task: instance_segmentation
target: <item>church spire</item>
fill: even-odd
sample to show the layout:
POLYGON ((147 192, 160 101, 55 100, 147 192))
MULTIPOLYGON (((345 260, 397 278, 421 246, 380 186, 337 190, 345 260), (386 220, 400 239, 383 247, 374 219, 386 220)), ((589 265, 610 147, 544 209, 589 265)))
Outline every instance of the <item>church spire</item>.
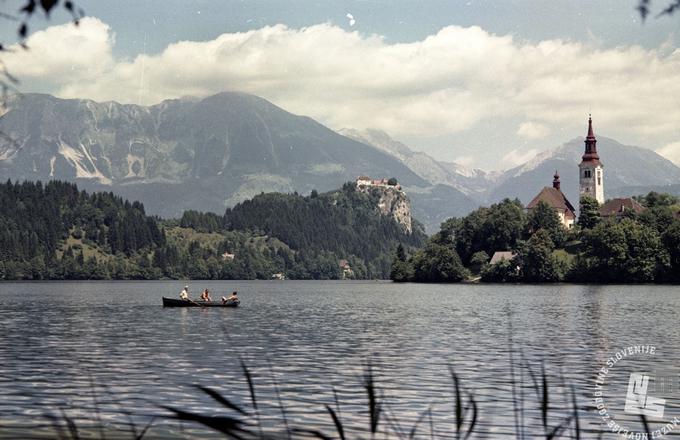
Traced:
POLYGON ((585 151, 582 160, 585 161, 599 162, 599 156, 597 152, 596 145, 597 141, 594 134, 592 123, 592 118, 589 114, 588 127, 588 132, 587 136, 585 140, 585 151))
POLYGON ((558 171, 556 169, 554 176, 553 184, 553 188, 560 190, 561 185, 560 178, 558 171))

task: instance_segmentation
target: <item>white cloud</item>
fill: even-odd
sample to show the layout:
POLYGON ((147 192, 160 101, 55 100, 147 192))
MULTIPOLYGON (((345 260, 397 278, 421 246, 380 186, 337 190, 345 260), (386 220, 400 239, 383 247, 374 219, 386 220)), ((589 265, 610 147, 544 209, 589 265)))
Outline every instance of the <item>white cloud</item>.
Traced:
POLYGON ((657 153, 663 156, 669 160, 680 166, 680 140, 666 145, 656 150, 657 153))
POLYGON ((551 131, 549 127, 543 124, 538 123, 529 121, 523 123, 518 127, 517 134, 520 137, 529 140, 534 140, 543 138, 549 135, 551 131))
POLYGON ((533 158, 539 153, 539 149, 523 149, 515 149, 504 155, 501 160, 501 164, 503 169, 510 169, 527 162, 533 158))
POLYGON ((57 96, 149 104, 169 98, 191 95, 203 96, 230 89, 257 94, 293 112, 309 115, 333 127, 378 128, 395 135, 441 135, 472 129, 478 122, 519 119, 525 121, 516 133, 526 139, 537 139, 568 124, 581 123, 591 107, 599 126, 616 135, 653 136, 665 139, 680 138, 680 105, 680 50, 648 50, 635 46, 605 49, 593 44, 550 39, 536 43, 515 40, 510 36, 494 35, 478 27, 449 26, 418 42, 388 43, 382 37, 351 31, 326 23, 294 30, 280 24, 240 33, 225 33, 209 41, 180 41, 165 48, 161 53, 117 60, 111 53, 116 40, 110 27, 96 18, 87 18, 77 28, 70 25, 54 26, 29 37, 30 51, 6 55, 4 61, 29 87, 32 81, 51 84, 57 96))
POLYGON ((29 51, 14 45, 12 53, 3 54, 3 60, 11 73, 23 82, 34 80, 53 85, 58 93, 61 87, 71 87, 77 83, 96 81, 101 76, 109 74, 116 65, 111 51, 115 42, 115 36, 108 25, 95 18, 83 18, 78 27, 70 23, 52 27, 33 33, 27 41, 29 51))

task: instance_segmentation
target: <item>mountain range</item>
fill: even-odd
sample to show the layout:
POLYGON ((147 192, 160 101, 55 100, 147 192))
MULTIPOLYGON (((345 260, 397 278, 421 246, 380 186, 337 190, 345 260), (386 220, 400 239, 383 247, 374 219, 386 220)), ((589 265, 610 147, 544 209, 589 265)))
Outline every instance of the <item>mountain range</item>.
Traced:
MULTIPOLYGON (((142 201, 150 213, 165 217, 177 217, 189 209, 222 213, 225 209, 262 192, 293 192, 328 191, 362 175, 397 178, 411 199, 414 217, 424 223, 428 231, 436 230, 440 222, 451 216, 462 216, 479 206, 508 197, 519 197, 525 204, 544 186, 550 185, 556 169, 562 175, 562 188, 571 200, 577 200, 577 167, 583 148, 583 138, 577 138, 555 149, 543 152, 525 164, 503 172, 488 172, 434 159, 425 153, 415 151, 380 131, 347 129, 336 132, 307 117, 292 114, 259 97, 235 92, 226 92, 204 98, 187 98, 167 100, 152 106, 144 106, 77 99, 60 99, 46 94, 29 94, 9 96, 0 120, 0 178, 18 180, 69 180, 89 190, 110 190, 127 198, 142 201)), ((605 167, 605 191, 610 194, 629 195, 680 183, 680 168, 648 149, 623 145, 610 138, 598 136, 598 148, 605 167)))

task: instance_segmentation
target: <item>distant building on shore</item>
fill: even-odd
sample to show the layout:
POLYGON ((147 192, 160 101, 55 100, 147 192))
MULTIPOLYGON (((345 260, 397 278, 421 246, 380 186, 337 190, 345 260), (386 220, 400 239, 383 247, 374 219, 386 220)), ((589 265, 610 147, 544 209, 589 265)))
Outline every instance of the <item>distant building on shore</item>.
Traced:
POLYGON ((541 202, 545 202, 554 209, 564 227, 568 229, 573 227, 576 219, 575 210, 573 206, 561 190, 560 175, 556 172, 553 179, 552 187, 544 187, 532 200, 527 206, 527 210, 529 213, 541 202))
POLYGON ((342 272, 342 278, 345 279, 350 278, 354 278, 354 273, 347 259, 342 259, 338 261, 338 266, 342 272))
POLYGON ((509 251, 495 251, 489 263, 491 265, 498 263, 504 260, 508 261, 512 261, 516 256, 515 252, 509 251))

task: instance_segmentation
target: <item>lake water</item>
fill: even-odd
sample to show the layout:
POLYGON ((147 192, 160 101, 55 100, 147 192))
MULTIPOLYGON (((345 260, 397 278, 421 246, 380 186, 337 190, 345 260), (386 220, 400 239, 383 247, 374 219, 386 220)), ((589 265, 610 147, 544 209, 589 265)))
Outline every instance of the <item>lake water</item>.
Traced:
POLYGON ((513 408, 521 408, 520 424, 527 439, 544 433, 534 379, 540 384, 541 364, 545 366, 549 387, 548 425, 555 426, 572 413, 571 386, 582 409, 579 413, 583 438, 592 437, 602 423, 592 407, 594 384, 599 369, 619 350, 632 345, 655 346, 654 355, 625 358, 610 369, 606 396, 609 410, 620 424, 641 430, 638 418, 622 412, 630 371, 653 371, 667 381, 648 392, 666 398, 664 421, 680 415, 678 376, 680 361, 680 287, 661 286, 597 286, 399 285, 382 282, 192 282, 192 292, 208 287, 215 298, 237 289, 242 299, 240 308, 162 308, 161 296, 177 296, 183 282, 49 282, 0 284, 0 438, 54 435, 47 414, 74 418, 82 436, 100 437, 99 426, 109 438, 127 435, 118 430, 131 420, 140 427, 157 415, 145 438, 210 436, 214 434, 166 418, 165 405, 210 415, 230 414, 193 385, 211 386, 250 412, 252 407, 240 359, 248 366, 253 376, 261 423, 268 432, 283 428, 282 403, 289 426, 319 429, 336 436, 326 403, 335 408, 334 389, 348 438, 367 437, 369 415, 363 377, 370 360, 383 405, 380 429, 407 432, 427 409, 415 437, 455 437, 454 394, 449 367, 455 370, 466 393, 473 395, 479 411, 474 438, 516 438, 513 408))

